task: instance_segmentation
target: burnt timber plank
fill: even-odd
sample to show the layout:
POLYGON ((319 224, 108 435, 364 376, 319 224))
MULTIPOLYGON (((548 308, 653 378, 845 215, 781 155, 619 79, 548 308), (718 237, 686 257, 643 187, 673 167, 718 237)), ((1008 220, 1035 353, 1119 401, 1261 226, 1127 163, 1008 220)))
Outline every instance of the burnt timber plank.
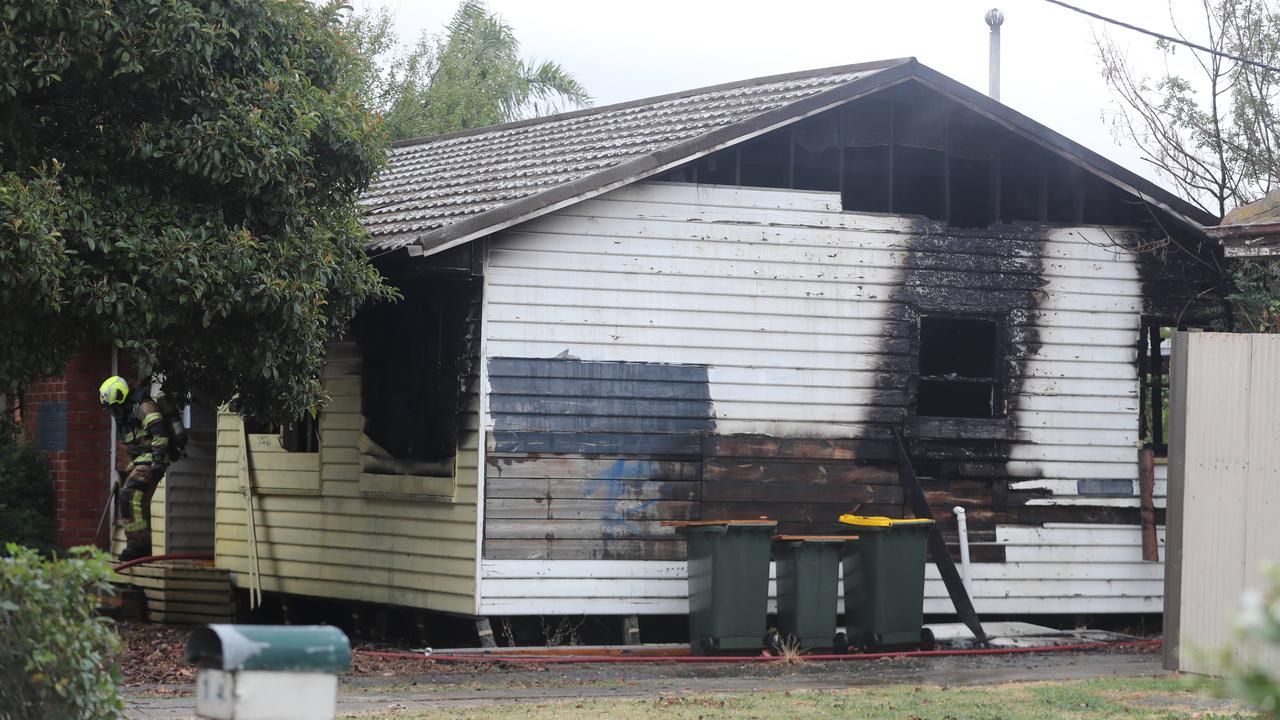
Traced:
POLYGON ((679 456, 699 456, 703 438, 698 434, 656 434, 536 432, 498 431, 490 434, 488 451, 492 454, 532 454, 536 453, 582 455, 590 454, 609 455, 679 456))
POLYGON ((686 546, 683 540, 667 539, 643 540, 593 539, 561 540, 530 540, 486 539, 484 547, 484 557, 488 559, 562 560, 684 560, 686 556, 686 546))
POLYGON ((657 481, 642 479, 603 480, 599 479, 540 479, 504 478, 486 483, 486 497, 490 499, 513 498, 609 498, 632 500, 657 500, 696 501, 700 498, 701 485, 696 481, 657 481))
POLYGON ((895 486, 854 482, 848 483, 821 483, 745 482, 733 479, 722 481, 705 480, 702 484, 702 498, 704 502, 773 502, 784 503, 796 500, 814 503, 838 503, 849 507, 857 503, 901 505, 903 500, 902 488, 895 486))
POLYGON ((700 463, 692 461, 658 460, 556 456, 552 457, 518 458, 487 458, 492 477, 539 479, 547 478, 620 480, 625 479, 656 480, 697 480, 700 472, 700 463))
POLYGON ((560 539, 624 539, 635 540, 658 539, 673 539, 675 535, 673 528, 662 525, 660 521, 618 519, 553 520, 533 519, 500 520, 486 523, 487 527, 486 536, 493 539, 554 541, 560 539))
POLYGON ((856 484, 897 484, 896 471, 887 466, 861 465, 845 463, 768 462, 744 462, 733 460, 707 459, 703 464, 703 482, 728 481, 740 483, 823 484, 851 485, 856 484))
POLYGON ((828 439, 784 438, 762 435, 710 435, 703 438, 701 452, 704 457, 728 457, 794 459, 804 461, 838 460, 859 461, 894 461, 894 456, 888 433, 877 429, 870 429, 865 439, 828 439))
POLYGON ((492 499, 486 503, 485 514, 487 519, 608 520, 684 520, 696 518, 699 508, 697 502, 620 499, 616 500, 574 499, 534 499, 519 498, 515 499, 492 499))

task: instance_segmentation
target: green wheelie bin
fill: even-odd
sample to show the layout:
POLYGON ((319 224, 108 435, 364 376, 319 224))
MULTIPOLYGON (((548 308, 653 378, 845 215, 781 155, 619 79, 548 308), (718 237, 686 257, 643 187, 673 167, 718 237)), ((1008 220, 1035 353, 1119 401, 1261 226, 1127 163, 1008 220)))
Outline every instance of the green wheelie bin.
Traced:
POLYGON ((874 516, 842 515, 839 522, 856 528, 860 540, 846 544, 842 559, 846 628, 849 642, 866 650, 912 648, 931 645, 931 635, 923 627, 923 595, 927 540, 933 521, 929 519, 896 519, 874 516))
POLYGON ((673 523, 686 539, 688 550, 688 589, 690 613, 690 642, 694 653, 704 655, 726 652, 758 650, 764 646, 767 621, 770 553, 770 538, 776 527, 776 521, 760 520, 700 521, 673 523))
POLYGON ((847 650, 847 641, 836 637, 839 570, 844 543, 855 540, 857 536, 830 536, 781 535, 773 537, 776 569, 777 627, 781 640, 804 649, 833 649, 840 652, 847 650))

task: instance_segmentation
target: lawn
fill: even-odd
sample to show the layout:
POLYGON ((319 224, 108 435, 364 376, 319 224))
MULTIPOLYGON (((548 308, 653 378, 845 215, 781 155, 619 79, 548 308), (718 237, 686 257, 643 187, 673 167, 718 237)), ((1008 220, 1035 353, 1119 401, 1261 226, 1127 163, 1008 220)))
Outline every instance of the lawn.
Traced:
POLYGON ((1007 684, 970 687, 902 686, 826 691, 783 691, 725 695, 695 695, 649 699, 592 700, 537 703, 526 702, 472 707, 457 707, 349 717, 376 717, 391 720, 429 720, 448 718, 468 720, 503 720, 511 717, 527 720, 710 720, 714 718, 782 718, 802 720, 808 718, 911 718, 917 720, 960 720, 968 717, 1014 720, 1121 718, 1136 719, 1253 717, 1230 702, 1215 698, 1208 692, 1171 677, 1007 684))

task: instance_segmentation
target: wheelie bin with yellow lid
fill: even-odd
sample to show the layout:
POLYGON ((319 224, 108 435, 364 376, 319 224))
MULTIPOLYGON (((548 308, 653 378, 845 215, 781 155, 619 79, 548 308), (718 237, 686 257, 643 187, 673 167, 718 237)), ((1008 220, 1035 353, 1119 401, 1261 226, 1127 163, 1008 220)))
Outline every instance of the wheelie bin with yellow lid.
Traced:
POLYGON ((923 628, 923 595, 927 540, 933 521, 929 519, 896 519, 878 516, 846 515, 840 517, 840 523, 856 528, 860 540, 845 544, 842 559, 846 632, 850 643, 867 650, 932 647, 933 635, 923 628))

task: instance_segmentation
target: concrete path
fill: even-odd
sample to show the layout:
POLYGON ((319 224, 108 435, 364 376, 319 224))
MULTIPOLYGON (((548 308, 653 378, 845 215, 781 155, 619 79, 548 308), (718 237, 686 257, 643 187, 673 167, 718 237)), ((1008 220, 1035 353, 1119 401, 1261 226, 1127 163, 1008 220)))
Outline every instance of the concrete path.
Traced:
MULTIPOLYGON (((541 703, 583 698, 654 698, 662 696, 812 689, 830 689, 901 684, 970 685, 1014 682, 1164 675, 1158 655, 1089 653, 919 658, 784 665, 760 664, 714 666, 667 663, 648 665, 565 665, 531 669, 432 674, 410 677, 345 677, 339 689, 338 715, 359 713, 376 717, 378 713, 408 709, 516 703, 541 703)), ((173 688, 153 688, 128 696, 129 717, 141 720, 166 720, 194 718, 194 698, 156 695, 157 691, 172 692, 173 688)))

